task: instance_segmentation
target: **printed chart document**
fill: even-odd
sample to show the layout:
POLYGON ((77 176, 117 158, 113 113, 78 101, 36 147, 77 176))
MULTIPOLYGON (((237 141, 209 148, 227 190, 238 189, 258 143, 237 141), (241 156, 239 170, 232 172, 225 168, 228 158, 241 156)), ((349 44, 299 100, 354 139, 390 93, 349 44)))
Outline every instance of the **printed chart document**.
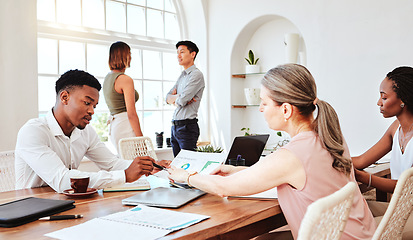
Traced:
MULTIPOLYGON (((178 168, 182 168, 186 170, 191 173, 193 172, 197 172, 200 174, 209 174, 215 169, 226 161, 226 154, 222 153, 212 153, 191 151, 182 149, 176 157, 175 157, 171 163, 171 166, 174 166, 178 168)), ((168 179, 168 175, 167 171, 161 171, 153 175, 163 179, 168 179)), ((187 185, 185 184, 179 184, 182 185, 187 185)))
POLYGON ((208 218, 208 216, 198 214, 178 212, 169 210, 150 207, 143 205, 138 205, 136 207, 126 211, 116 213, 103 217, 93 219, 85 223, 46 234, 44 235, 49 237, 66 240, 73 239, 97 239, 104 240, 143 239, 147 240, 160 238, 171 232, 187 227, 208 218))
POLYGON ((181 150, 177 156, 174 159, 171 164, 173 166, 184 169, 190 172, 197 172, 201 174, 208 174, 220 165, 224 163, 226 159, 226 155, 222 153, 214 153, 198 152, 186 150, 181 150))

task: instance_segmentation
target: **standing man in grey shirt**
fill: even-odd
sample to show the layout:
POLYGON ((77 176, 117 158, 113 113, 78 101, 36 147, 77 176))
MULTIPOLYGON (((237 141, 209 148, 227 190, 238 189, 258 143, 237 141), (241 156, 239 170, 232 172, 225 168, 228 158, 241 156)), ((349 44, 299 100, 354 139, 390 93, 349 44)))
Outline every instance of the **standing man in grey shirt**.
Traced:
POLYGON ((179 65, 183 66, 184 70, 173 87, 168 93, 166 97, 167 104, 173 104, 177 107, 173 116, 171 132, 171 143, 175 157, 182 149, 191 150, 195 150, 197 141, 200 133, 199 129, 197 116, 200 103, 205 85, 202 72, 194 65, 194 60, 199 51, 199 50, 195 43, 188 41, 181 41, 176 44, 179 65))

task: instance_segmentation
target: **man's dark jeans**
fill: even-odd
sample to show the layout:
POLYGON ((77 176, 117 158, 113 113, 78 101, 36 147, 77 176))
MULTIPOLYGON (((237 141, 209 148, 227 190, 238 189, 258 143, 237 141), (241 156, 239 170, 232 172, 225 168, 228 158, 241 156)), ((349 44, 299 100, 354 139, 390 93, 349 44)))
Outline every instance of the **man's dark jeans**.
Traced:
POLYGON ((190 150, 195 150, 197 146, 196 146, 200 133, 199 127, 197 122, 193 122, 195 123, 190 123, 179 125, 173 124, 172 128, 171 129, 171 143, 173 151, 174 156, 175 156, 179 153, 181 149, 190 150))

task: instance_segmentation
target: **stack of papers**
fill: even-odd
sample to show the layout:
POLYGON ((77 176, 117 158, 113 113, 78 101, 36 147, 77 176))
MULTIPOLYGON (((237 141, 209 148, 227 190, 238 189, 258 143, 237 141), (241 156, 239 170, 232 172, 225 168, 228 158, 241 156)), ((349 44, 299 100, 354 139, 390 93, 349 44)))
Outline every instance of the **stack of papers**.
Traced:
POLYGON ((182 229, 208 218, 208 216, 197 214, 180 212, 150 207, 143 205, 138 205, 138 206, 129 210, 112 214, 107 216, 93 219, 85 223, 46 234, 44 235, 49 237, 66 240, 71 239, 96 239, 103 240, 108 239, 112 240, 135 239, 156 239, 164 236, 171 232, 182 229))

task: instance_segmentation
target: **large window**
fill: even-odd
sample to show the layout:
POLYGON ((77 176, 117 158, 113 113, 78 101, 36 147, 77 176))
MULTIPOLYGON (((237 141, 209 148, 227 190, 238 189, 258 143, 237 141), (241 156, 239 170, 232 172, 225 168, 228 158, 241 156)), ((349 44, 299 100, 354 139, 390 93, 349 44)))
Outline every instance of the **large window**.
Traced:
MULTIPOLYGON (((133 78, 136 90, 140 93, 140 98, 136 105, 144 135, 155 138, 155 132, 165 132, 166 137, 170 136, 170 122, 172 118, 174 107, 165 104, 165 96, 179 75, 181 70, 176 59, 175 43, 181 39, 181 31, 176 4, 174 0, 37 0, 38 34, 38 54, 39 114, 44 115, 54 105, 55 99, 54 83, 59 76, 70 69, 79 69, 87 71, 103 82, 105 75, 110 71, 108 64, 109 46, 116 41, 123 41, 131 45, 132 59, 131 66, 125 73, 133 78)), ((106 122, 109 114, 102 92, 92 123, 102 140, 106 140, 108 132, 106 122)))

